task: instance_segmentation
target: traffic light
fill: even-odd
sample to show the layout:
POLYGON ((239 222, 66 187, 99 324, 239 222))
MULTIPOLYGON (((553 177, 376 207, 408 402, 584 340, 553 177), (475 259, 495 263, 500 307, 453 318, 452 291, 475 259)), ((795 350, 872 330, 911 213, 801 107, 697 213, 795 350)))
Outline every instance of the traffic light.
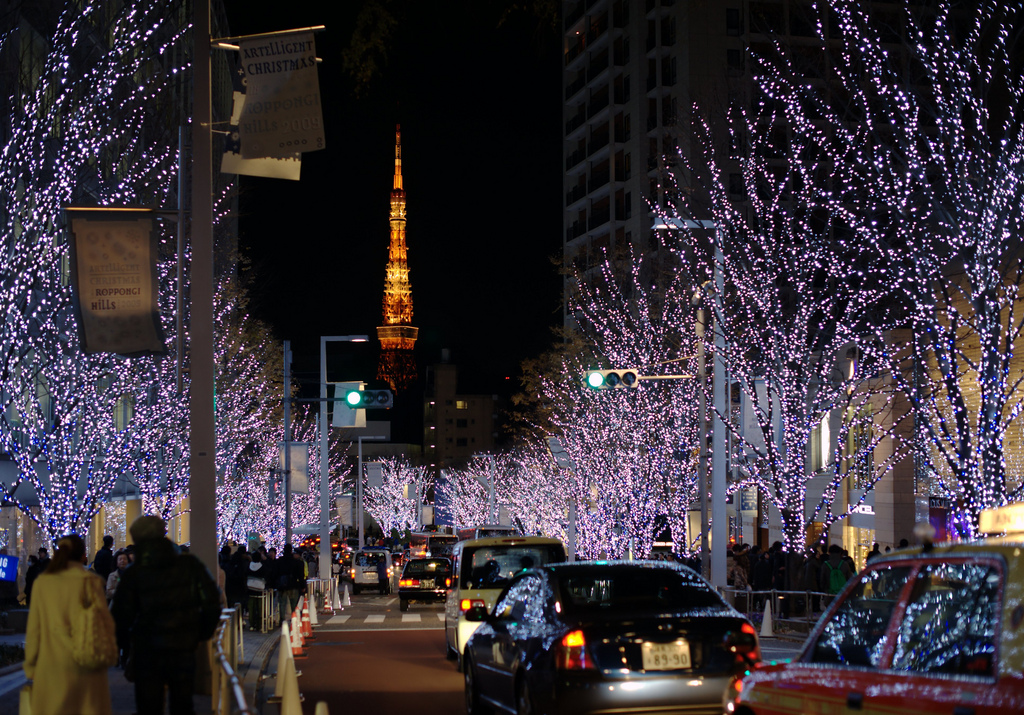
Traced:
POLYGON ((393 405, 393 394, 391 390, 350 390, 345 395, 345 403, 352 409, 390 409, 393 405))
POLYGON ((587 370, 585 377, 586 385, 592 389, 599 390, 617 388, 637 388, 639 381, 639 372, 634 369, 616 369, 614 370, 587 370))

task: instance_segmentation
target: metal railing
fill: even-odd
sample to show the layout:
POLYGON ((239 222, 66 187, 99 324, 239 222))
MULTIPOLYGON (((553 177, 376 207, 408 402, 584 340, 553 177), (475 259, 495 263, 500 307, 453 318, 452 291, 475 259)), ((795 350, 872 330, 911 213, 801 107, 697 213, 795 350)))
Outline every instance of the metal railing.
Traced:
POLYGON ((326 579, 320 578, 310 578, 306 580, 307 586, 306 594, 311 607, 319 608, 324 604, 333 604, 338 582, 336 577, 326 579))
POLYGON ((242 618, 240 606, 232 609, 224 609, 211 644, 214 662, 212 670, 211 698, 214 714, 219 715, 254 715, 254 711, 247 702, 243 686, 236 672, 239 663, 244 657, 242 637, 242 618))
POLYGON ((809 630, 819 619, 836 595, 812 590, 764 590, 758 591, 726 587, 718 589, 729 603, 753 621, 757 621, 763 617, 765 601, 769 603, 773 621, 782 620, 788 622, 806 623, 809 630))
POLYGON ((266 633, 279 627, 280 619, 278 596, 277 592, 269 588, 261 592, 249 591, 249 626, 257 631, 266 633))

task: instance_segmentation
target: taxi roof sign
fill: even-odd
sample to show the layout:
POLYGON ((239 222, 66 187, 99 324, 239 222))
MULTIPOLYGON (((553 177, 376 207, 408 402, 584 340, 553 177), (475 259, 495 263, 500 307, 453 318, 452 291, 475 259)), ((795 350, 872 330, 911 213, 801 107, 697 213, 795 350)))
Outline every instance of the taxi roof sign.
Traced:
POLYGON ((1024 503, 1019 502, 1005 506, 982 511, 979 517, 979 530, 986 534, 1017 534, 1024 533, 1024 503))

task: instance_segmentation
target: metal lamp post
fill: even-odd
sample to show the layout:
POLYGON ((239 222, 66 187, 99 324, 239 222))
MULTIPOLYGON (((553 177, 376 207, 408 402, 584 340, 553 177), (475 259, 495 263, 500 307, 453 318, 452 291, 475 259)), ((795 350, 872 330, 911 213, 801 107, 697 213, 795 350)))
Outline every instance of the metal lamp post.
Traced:
MULTIPOLYGON (((328 439, 327 402, 327 385, 326 346, 328 342, 368 342, 368 335, 349 335, 347 336, 321 336, 320 343, 320 417, 319 421, 320 479, 320 551, 319 565, 320 574, 331 574, 330 522, 330 499, 328 453, 329 443, 328 439)), ((361 497, 361 457, 359 482, 361 497)), ((362 531, 360 526, 360 547, 362 544, 362 531)), ((362 515, 360 510, 359 517, 361 526, 362 515)), ((360 497, 359 504, 361 510, 362 503, 360 497)))

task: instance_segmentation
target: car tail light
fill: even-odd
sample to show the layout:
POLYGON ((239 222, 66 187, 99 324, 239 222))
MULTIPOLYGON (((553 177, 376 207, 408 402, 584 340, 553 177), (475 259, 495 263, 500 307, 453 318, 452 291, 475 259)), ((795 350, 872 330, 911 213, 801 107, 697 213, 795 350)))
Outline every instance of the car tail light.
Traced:
POLYGON ((739 632, 731 631, 726 634, 725 645, 728 651, 734 655, 736 665, 741 665, 749 668, 760 662, 761 656, 755 629, 750 623, 743 623, 739 632))
POLYGON ((451 578, 446 578, 445 580, 445 584, 446 588, 450 588, 452 583, 451 578))
POLYGON ((476 607, 486 607, 485 602, 481 599, 462 599, 460 603, 460 608, 463 612, 467 611, 471 608, 476 607))
POLYGON ((356 571, 355 568, 351 568, 350 571, 350 575, 353 580, 354 580, 356 571))
POLYGON ((596 668, 592 658, 588 655, 585 636, 582 630, 575 630, 566 634, 561 640, 556 651, 555 658, 556 668, 563 670, 587 670, 596 668))
POLYGON ((415 588, 420 586, 420 583, 419 579, 400 579, 399 584, 400 587, 406 587, 415 588))

